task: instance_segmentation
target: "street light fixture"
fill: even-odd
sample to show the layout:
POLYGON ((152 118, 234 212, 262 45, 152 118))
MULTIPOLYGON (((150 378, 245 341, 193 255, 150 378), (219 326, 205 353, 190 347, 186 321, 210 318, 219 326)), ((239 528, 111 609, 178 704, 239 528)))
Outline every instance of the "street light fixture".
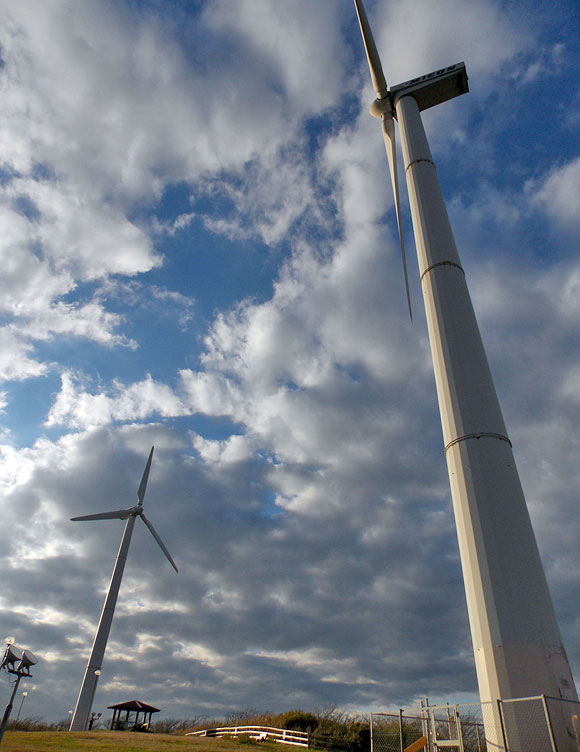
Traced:
MULTIPOLYGON (((15 696, 19 686, 20 680, 24 677, 31 677, 30 667, 37 663, 35 656, 28 650, 21 651, 14 647, 14 637, 9 637, 5 639, 6 647, 0 666, 0 668, 16 676, 10 700, 5 710, 0 729, 0 743, 1 741, 11 713, 15 696)), ((29 693, 23 693, 23 697, 20 708, 21 710, 24 697, 29 693)))

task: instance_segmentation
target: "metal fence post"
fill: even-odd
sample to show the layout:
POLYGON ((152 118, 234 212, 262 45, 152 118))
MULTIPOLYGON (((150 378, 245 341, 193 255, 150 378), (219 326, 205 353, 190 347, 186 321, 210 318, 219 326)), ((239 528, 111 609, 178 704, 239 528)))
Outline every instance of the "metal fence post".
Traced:
POLYGON ((460 752, 464 752, 463 735, 461 720, 459 712, 459 706, 455 704, 455 726, 457 738, 459 745, 460 752))
POLYGON ((425 697, 425 701, 421 700, 421 705, 422 727, 423 734, 427 740, 427 746, 428 752, 432 752, 431 737, 429 725, 429 701, 427 697, 425 697))
POLYGON ((404 752, 403 728, 403 709, 399 709, 399 720, 400 742, 400 752, 404 752))
POLYGON ((503 707, 502 702, 499 698, 497 701, 498 711, 500 721, 500 725, 505 752, 509 752, 507 744, 506 735, 504 724, 503 713, 503 707))
POLYGON ((479 724, 476 724, 477 747, 478 752, 481 752, 481 742, 480 735, 479 724))
POLYGON ((558 752, 554 737, 552 724, 547 703, 546 696, 542 693, 541 697, 545 715, 547 724, 548 731, 550 739, 553 752, 558 752))
POLYGON ((374 752, 373 741, 373 714, 371 711, 370 716, 370 752, 374 752))

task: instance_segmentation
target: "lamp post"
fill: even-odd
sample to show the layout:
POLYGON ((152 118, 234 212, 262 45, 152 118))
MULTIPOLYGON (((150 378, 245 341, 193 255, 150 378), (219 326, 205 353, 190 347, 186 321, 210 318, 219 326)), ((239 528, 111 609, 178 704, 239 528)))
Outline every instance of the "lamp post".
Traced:
MULTIPOLYGON (((35 665, 37 661, 33 654, 29 651, 22 651, 14 647, 14 638, 10 637, 6 639, 6 647, 2 661, 0 665, 0 669, 5 669, 7 672, 16 676, 9 702, 5 710, 3 718, 0 727, 0 743, 1 741, 12 710, 15 697, 22 677, 30 677, 30 666, 35 665)), ((23 693, 23 701, 27 693, 23 693)))
POLYGON ((28 694, 27 690, 22 692, 22 697, 19 709, 17 714, 16 721, 18 721, 19 720, 23 705, 28 694))

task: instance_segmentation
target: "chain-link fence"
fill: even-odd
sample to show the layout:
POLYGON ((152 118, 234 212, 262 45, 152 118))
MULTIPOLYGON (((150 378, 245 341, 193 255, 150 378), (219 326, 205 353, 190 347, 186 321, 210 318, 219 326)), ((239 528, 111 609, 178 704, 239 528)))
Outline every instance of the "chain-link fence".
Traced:
POLYGON ((397 714, 379 713, 371 713, 371 752, 402 752, 415 745, 417 750, 424 749, 421 745, 417 746, 417 742, 424 738, 427 742, 428 734, 428 720, 419 708, 418 710, 401 711, 397 714))
POLYGON ((554 731, 553 736, 558 740, 563 736, 566 740, 566 747, 562 751, 562 743, 558 747, 555 743, 556 752, 580 752, 580 703, 558 698, 544 697, 545 713, 549 723, 549 727, 554 731))
POLYGON ((476 703, 472 704, 462 704, 457 706, 461 725, 461 729, 463 741, 464 752, 487 752, 488 748, 486 742, 484 719, 484 714, 485 708, 481 704, 476 703))
POLYGON ((437 752, 442 749, 460 752, 580 752, 580 703, 561 699, 538 696, 478 704, 430 705, 425 701, 419 710, 409 710, 396 713, 372 713, 370 718, 371 738, 371 752, 437 752))
POLYGON ((507 749, 511 752, 555 752, 549 723, 545 713, 545 709, 542 697, 509 700, 503 701, 500 705, 507 749))

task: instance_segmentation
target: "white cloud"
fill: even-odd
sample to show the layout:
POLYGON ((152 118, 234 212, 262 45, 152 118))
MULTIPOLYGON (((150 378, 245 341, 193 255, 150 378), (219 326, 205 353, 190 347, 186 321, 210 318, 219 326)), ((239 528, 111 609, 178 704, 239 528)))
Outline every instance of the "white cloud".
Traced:
POLYGON ((324 168, 339 179, 334 187, 335 195, 341 206, 340 216, 343 216, 347 227, 366 226, 370 223, 375 223, 385 211, 385 202, 392 206, 393 199, 388 176, 388 163, 381 135, 380 122, 369 115, 367 107, 361 103, 361 110, 353 128, 342 130, 325 145, 323 160, 324 168))
POLYGON ((214 218, 208 215, 203 218, 204 224, 209 231, 225 235, 234 241, 259 236, 267 245, 274 245, 285 239, 293 224, 304 215, 313 215, 319 221, 321 212, 317 204, 320 199, 316 196, 311 165, 306 164, 302 153, 284 149, 268 158, 263 158, 249 166, 242 181, 237 180, 232 183, 222 182, 217 188, 211 182, 207 187, 209 194, 221 198, 226 198, 234 204, 235 212, 225 217, 214 218))
POLYGON ((490 78, 500 71, 502 63, 512 59, 520 52, 528 48, 533 37, 526 27, 526 22, 508 7, 498 2, 479 2, 475 0, 444 0, 434 5, 417 0, 399 0, 380 6, 379 30, 376 35, 379 49, 384 50, 383 65, 390 83, 396 84, 443 66, 466 60, 472 74, 487 79, 487 86, 491 85, 490 78))
MULTIPOLYGON (((2 305, 20 319, 19 330, 23 350, 31 351, 27 340, 80 336, 108 345, 135 344, 121 333, 123 319, 107 310, 108 300, 71 304, 61 299, 90 279, 106 280, 112 275, 138 275, 158 267, 162 260, 145 231, 128 218, 129 213, 158 198, 167 186, 180 180, 200 185, 200 195, 224 197, 234 202, 236 214, 226 219, 208 215, 202 218, 208 228, 232 237, 261 235, 267 243, 278 243, 301 214, 317 212, 310 169, 288 152, 304 115, 330 107, 339 95, 339 76, 329 77, 329 68, 342 69, 346 56, 340 41, 340 18, 332 3, 318 3, 305 30, 292 11, 271 3, 209 6, 198 16, 183 16, 184 25, 164 23, 151 12, 132 10, 113 2, 79 4, 65 0, 54 5, 40 2, 0 6, 5 36, 3 40, 3 115, 0 162, 11 176, 0 193, 1 252, 4 267, 2 305), (225 58, 216 51, 201 65, 196 61, 208 33, 227 38, 231 54, 225 58), (252 161, 255 172, 240 183, 228 178, 252 161), (246 52, 246 68, 238 69, 232 49, 246 52), (273 37, 259 33, 264 25, 277 29, 273 37), (296 66, 296 44, 304 51, 296 66)), ((12 378, 24 378, 46 370, 50 365, 27 360, 14 351, 12 378)), ((188 212, 150 225, 154 233, 164 226, 172 234, 187 227, 196 213, 188 212)))
POLYGON ((33 473, 34 469, 34 461, 30 456, 29 452, 18 450, 8 444, 0 445, 1 462, 0 463, 0 482, 4 489, 8 490, 13 487, 25 482, 29 480, 33 473))
MULTIPOLYGON (((183 371, 181 375, 187 401, 192 410, 215 416, 229 415, 234 422, 242 423, 255 442, 290 467, 272 469, 271 481, 281 493, 280 505, 301 511, 325 510, 324 484, 340 483, 347 471, 379 459, 386 433, 401 431, 400 415, 395 410, 389 418, 382 403, 388 388, 403 393, 411 372, 430 378, 423 348, 408 346, 402 280, 388 277, 383 255, 385 242, 372 226, 364 230, 357 220, 349 230, 349 241, 336 248, 333 259, 318 259, 315 251, 304 246, 288 265, 276 284, 273 299, 263 304, 246 303, 227 315, 218 316, 207 340, 203 372, 183 371), (323 476, 290 469, 295 462, 327 468, 323 476)), ((334 499, 335 504, 347 503, 348 491, 345 486, 334 499)))
POLYGON ((340 75, 327 75, 344 64, 344 52, 340 44, 339 18, 332 3, 319 3, 309 10, 310 24, 298 23, 295 8, 281 9, 276 3, 213 4, 199 16, 184 16, 185 27, 166 25, 151 13, 133 12, 113 2, 91 2, 81 5, 67 0, 56 5, 37 2, 2 8, 6 34, 4 45, 5 109, 7 126, 5 159, 19 172, 30 172, 34 163, 51 166, 54 172, 84 189, 97 185, 102 194, 131 199, 139 196, 154 198, 166 182, 197 178, 206 170, 234 169, 287 141, 296 123, 305 113, 332 105, 338 96, 340 75), (217 48, 202 64, 197 62, 206 34, 228 37, 229 56, 225 57, 217 48), (243 49, 247 57, 243 71, 236 64, 232 49, 243 49), (293 97, 288 104, 276 91, 281 83, 293 97), (189 49, 179 44, 184 33, 189 49), (270 35, 260 33, 266 24, 270 27, 270 35), (296 58, 296 44, 305 52, 296 58))
POLYGON ((103 345, 124 345, 132 348, 136 347, 136 343, 122 335, 116 334, 115 330, 122 320, 122 316, 104 311, 104 307, 96 303, 89 303, 85 305, 64 304, 61 300, 42 312, 35 311, 33 315, 26 317, 21 328, 22 334, 35 340, 49 339, 58 335, 83 337, 103 345))
POLYGON ((246 436, 238 435, 234 435, 223 441, 205 439, 197 434, 192 437, 192 444, 204 462, 210 463, 227 464, 241 462, 250 460, 253 455, 254 448, 252 443, 246 436))
POLYGON ((224 662, 224 658, 217 653, 209 649, 205 646, 189 642, 184 642, 174 647, 174 655, 179 659, 199 661, 212 666, 221 666, 224 662))
POLYGON ((69 372, 63 372, 61 389, 48 415, 46 422, 46 426, 66 425, 72 428, 85 430, 90 427, 106 425, 114 421, 128 422, 145 420, 153 416, 168 417, 175 417, 189 414, 189 410, 167 385, 156 382, 149 375, 143 380, 127 386, 119 382, 114 382, 114 392, 111 397, 102 391, 92 394, 78 387, 74 375, 69 372))
POLYGON ((211 415, 234 415, 238 414, 237 406, 242 398, 238 389, 226 378, 218 374, 207 374, 203 372, 194 372, 189 369, 180 371, 181 385, 184 391, 186 402, 190 405, 192 412, 199 412, 211 415))
POLYGON ((0 283, 1 289, 0 305, 5 312, 18 313, 22 312, 27 313, 35 309, 43 308, 50 304, 53 299, 68 292, 74 284, 69 274, 56 274, 51 270, 50 265, 38 252, 33 224, 23 216, 6 206, 0 206, 0 223, 2 227, 2 236, 0 240, 0 256, 4 272, 0 283))
POLYGON ((544 179, 536 183, 530 182, 527 187, 533 201, 560 229, 580 235, 580 212, 579 208, 580 184, 580 156, 565 164, 555 166, 544 179))
POLYGON ((283 101, 288 108, 288 116, 295 110, 299 114, 320 112, 336 103, 341 95, 341 82, 344 77, 345 52, 341 42, 340 24, 342 14, 330 0, 318 0, 314 5, 306 0, 298 0, 291 5, 270 0, 242 0, 234 5, 224 0, 206 6, 205 16, 212 30, 222 35, 225 30, 249 43, 262 58, 261 63, 266 73, 259 77, 270 84, 271 105, 277 109, 283 101), (283 96, 275 92, 280 86, 283 96))
POLYGON ((28 356, 33 348, 31 344, 25 341, 12 326, 0 327, 0 380, 19 380, 44 375, 47 371, 47 366, 28 356))
POLYGON ((38 244, 42 257, 47 258, 57 273, 63 270, 80 280, 89 280, 111 274, 133 275, 149 270, 160 263, 160 258, 154 254, 150 241, 144 233, 128 220, 118 208, 104 203, 101 196, 97 196, 79 186, 62 181, 57 183, 27 179, 15 179, 4 188, 4 200, 14 202, 24 199, 34 214, 29 223, 30 244, 38 244))

